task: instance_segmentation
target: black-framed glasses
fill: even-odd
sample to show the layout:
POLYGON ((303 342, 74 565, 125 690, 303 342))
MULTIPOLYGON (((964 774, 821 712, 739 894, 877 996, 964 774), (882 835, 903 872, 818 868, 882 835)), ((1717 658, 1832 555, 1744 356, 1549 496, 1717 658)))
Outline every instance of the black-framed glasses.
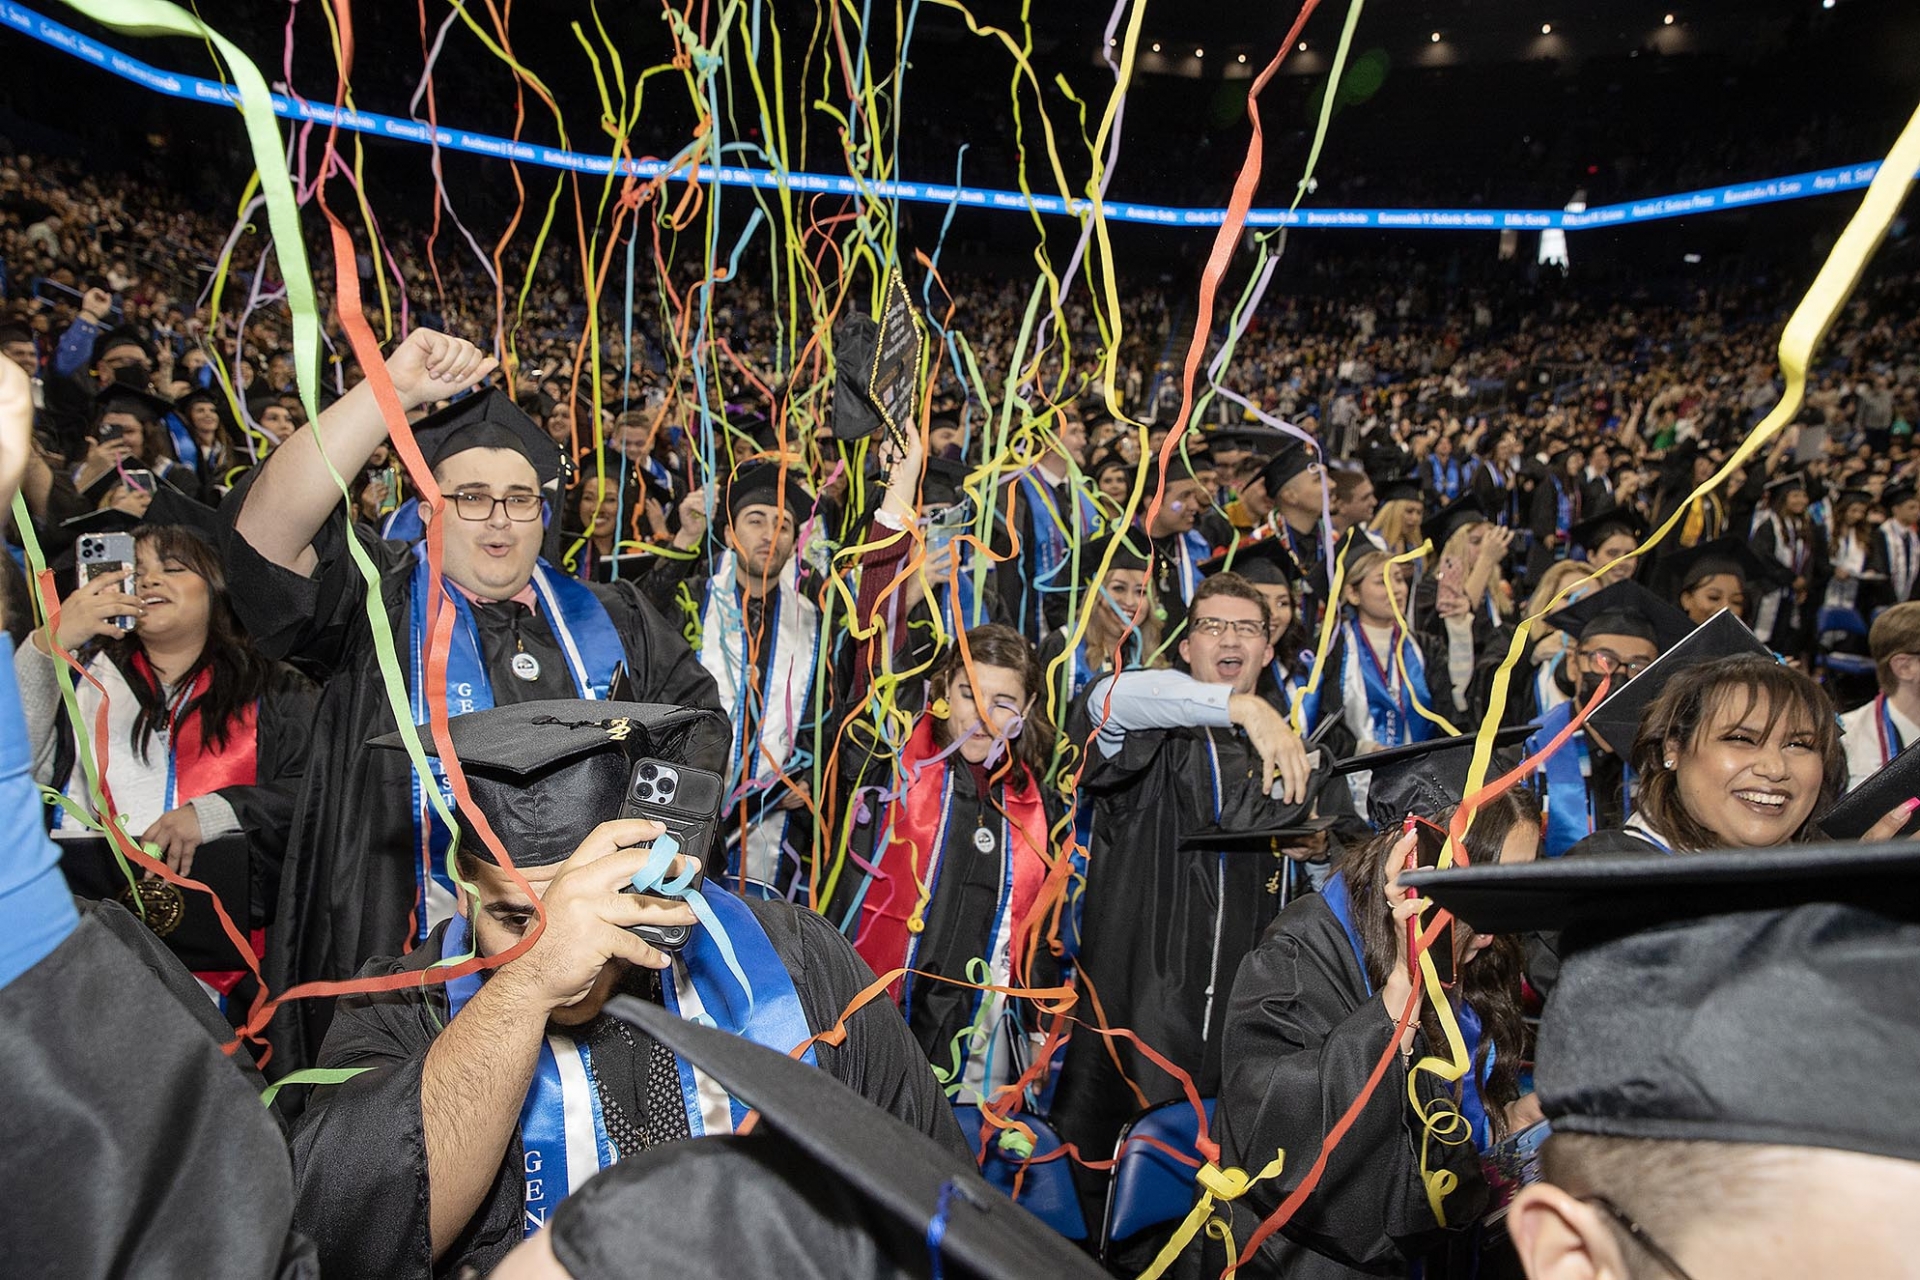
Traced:
POLYGON ((1580 650, 1581 656, 1596 666, 1601 673, 1618 673, 1629 680, 1651 665, 1651 660, 1627 660, 1611 650, 1604 648, 1596 648, 1589 650, 1580 650))
POLYGON ((1230 620, 1216 617, 1192 619, 1191 627, 1197 633, 1211 637, 1218 637, 1230 630, 1235 634, 1248 639, 1258 639, 1265 638, 1267 631, 1266 625, 1260 621, 1243 619, 1230 620))
POLYGON ((478 522, 491 520, 496 505, 504 507, 509 521, 528 522, 538 519, 542 513, 543 499, 539 493, 513 493, 500 498, 479 490, 462 490, 448 495, 448 500, 457 515, 464 520, 478 522))
POLYGON ((1645 1252, 1676 1280, 1693 1280, 1692 1276, 1669 1252, 1659 1245, 1637 1221, 1606 1197, 1595 1195, 1580 1198, 1580 1202, 1596 1207, 1604 1213, 1645 1252))

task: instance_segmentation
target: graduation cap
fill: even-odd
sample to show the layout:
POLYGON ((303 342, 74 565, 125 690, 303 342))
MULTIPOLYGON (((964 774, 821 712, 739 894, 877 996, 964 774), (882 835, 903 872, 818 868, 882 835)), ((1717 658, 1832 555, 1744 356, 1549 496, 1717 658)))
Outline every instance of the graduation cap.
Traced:
POLYGON ((1888 483, 1883 489, 1881 503, 1888 509, 1914 497, 1916 492, 1920 492, 1912 480, 1888 483))
POLYGON ((1180 852, 1244 854, 1269 854, 1330 829, 1338 823, 1338 817, 1301 817, 1283 826, 1246 830, 1229 830, 1214 826, 1198 830, 1181 837, 1178 846, 1180 852))
POLYGON ((1375 481, 1376 502, 1381 506, 1394 501, 1411 501, 1424 505, 1426 492, 1418 476, 1399 476, 1375 481))
POLYGON ((725 508, 730 523, 748 505, 783 506, 792 516, 796 527, 811 517, 815 496, 805 487, 800 473, 777 462, 747 463, 735 471, 727 486, 725 508))
MULTIPOLYGON (((1213 459, 1204 442, 1197 436, 1190 436, 1175 452, 1166 473, 1170 482, 1194 478, 1193 473, 1204 467, 1213 465, 1213 459)), ((1160 457, 1157 451, 1148 459, 1144 492, 1149 500, 1158 486, 1161 472, 1160 457)))
POLYGON ((476 448, 506 449, 524 456, 535 470, 542 490, 559 479, 566 462, 560 448, 539 424, 527 415, 503 389, 489 387, 459 400, 413 425, 413 435, 431 470, 455 455, 476 448))
POLYGON ((1491 518, 1477 497, 1469 492, 1449 503, 1423 521, 1423 531, 1432 541, 1436 550, 1443 550, 1451 537, 1462 528, 1475 524, 1489 522, 1491 518))
POLYGON ((826 1072, 740 1037, 678 1017, 658 1005, 622 996, 608 1001, 608 1010, 710 1077, 761 1117, 753 1135, 657 1145, 604 1171, 557 1208, 547 1234, 554 1256, 575 1280, 639 1280, 733 1271, 746 1256, 760 1273, 880 1277, 938 1274, 984 1280, 1045 1275, 1054 1280, 1098 1280, 1106 1274, 1095 1261, 985 1181, 972 1163, 865 1099, 826 1072), (699 1206, 697 1212, 660 1214, 666 1201, 699 1206))
POLYGON ((1636 508, 1621 506, 1615 506, 1597 515, 1588 517, 1570 526, 1569 535, 1572 542, 1592 553, 1597 553, 1602 544, 1617 533, 1625 533, 1631 536, 1637 545, 1644 541, 1649 531, 1648 521, 1636 508))
POLYGON ((941 457, 927 457, 922 481, 922 502, 924 506, 952 506, 969 499, 964 483, 973 470, 967 463, 941 457))
POLYGON ((218 511, 186 495, 172 485, 163 483, 157 486, 141 523, 148 525, 170 525, 188 527, 210 542, 217 545, 224 523, 218 511))
MULTIPOLYGON (((1819 831, 1832 838, 1859 839, 1894 807, 1920 795, 1920 742, 1906 748, 1875 772, 1860 780, 1827 811, 1817 817, 1815 825, 1819 831)), ((1908 835, 1914 824, 1920 823, 1920 811, 1916 811, 1900 834, 1908 835)))
POLYGON ((141 387, 116 381, 108 384, 95 392, 92 398, 92 409, 95 422, 107 413, 129 413, 141 419, 143 423, 158 421, 174 408, 174 403, 141 387))
POLYGON ((1675 595, 1711 577, 1725 574, 1735 576, 1748 586, 1775 589, 1792 585, 1793 571, 1787 566, 1758 557, 1744 539, 1729 536, 1699 544, 1692 548, 1672 553, 1665 558, 1662 566, 1675 595))
MULTIPOLYGON (((1371 773, 1367 797, 1369 824, 1384 832, 1411 815, 1433 820, 1450 811, 1464 798, 1476 735, 1470 734, 1412 743, 1336 760, 1331 767, 1334 774, 1371 773)), ((1507 759, 1503 767, 1500 751, 1527 739, 1535 730, 1535 726, 1524 724, 1497 728, 1493 740, 1496 756, 1486 778, 1492 779, 1508 771, 1517 760, 1507 759)))
POLYGON ((1204 438, 1213 451, 1236 449, 1247 451, 1263 457, 1272 457, 1288 445, 1298 443, 1298 438, 1285 431, 1263 425, 1247 425, 1220 428, 1207 434, 1204 438))
POLYGON ((1230 570, 1252 583, 1274 585, 1291 584, 1298 571, 1291 572, 1292 562, 1282 540, 1277 537, 1267 537, 1244 542, 1198 565, 1199 572, 1206 577, 1230 570))
POLYGON ((1294 478, 1321 464, 1318 450, 1297 438, 1289 436, 1288 440, 1262 469, 1259 478, 1264 482, 1267 494, 1276 501, 1281 490, 1294 478))
POLYGON ((1109 548, 1117 542, 1112 562, 1108 567, 1107 573, 1126 571, 1145 572, 1148 567, 1148 556, 1124 531, 1116 530, 1087 541, 1079 551, 1080 578, 1083 585, 1091 585, 1109 548))
POLYGON ((1920 844, 1823 844, 1657 856, 1590 857, 1409 872, 1401 880, 1482 932, 1560 931, 1564 963, 1540 1026, 1535 1078, 1542 1107, 1554 1130, 1626 1138, 1721 1141, 1830 1148, 1920 1161, 1920 1110, 1913 1107, 1911 1070, 1920 1051, 1920 844))
POLYGON ((1679 644, 1695 629, 1692 620, 1675 606, 1638 583, 1628 579, 1597 590, 1555 611, 1544 619, 1546 625, 1581 640, 1589 633, 1629 635, 1652 641, 1662 653, 1679 644))
MULTIPOLYGON (((566 860, 593 827, 616 816, 625 798, 631 761, 646 756, 673 758, 696 727, 718 714, 711 711, 644 703, 567 699, 530 701, 452 717, 448 724, 452 744, 464 769, 472 798, 518 866, 546 866, 566 860)), ((375 748, 404 750, 398 730, 368 742, 375 748)), ((492 860, 484 844, 470 835, 463 846, 481 859, 492 860)), ((419 738, 428 757, 439 755, 429 732, 422 726, 419 738)))
POLYGON ((83 535, 131 532, 147 521, 142 518, 114 508, 104 508, 70 518, 61 523, 61 530, 75 538, 83 535))
POLYGON ((1773 661, 1773 655, 1731 610, 1723 609, 1671 647, 1664 650, 1656 660, 1612 693, 1591 714, 1586 725, 1625 759, 1637 735, 1643 714, 1673 676, 1692 667, 1731 658, 1758 656, 1773 661))

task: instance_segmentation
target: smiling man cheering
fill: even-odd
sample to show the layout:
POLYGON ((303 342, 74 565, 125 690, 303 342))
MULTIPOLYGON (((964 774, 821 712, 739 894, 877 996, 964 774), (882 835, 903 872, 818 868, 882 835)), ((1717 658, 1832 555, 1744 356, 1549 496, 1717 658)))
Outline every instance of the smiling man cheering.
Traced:
MULTIPOLYGON (((314 758, 296 811, 282 884, 279 936, 267 959, 273 989, 308 981, 346 978, 372 956, 397 953, 452 913, 453 884, 445 862, 450 833, 429 807, 425 783, 399 753, 366 753, 360 745, 395 728, 362 579, 347 539, 357 538, 379 573, 379 600, 399 651, 416 724, 428 721, 424 676, 430 599, 424 542, 371 538, 347 521, 333 473, 352 476, 387 436, 387 426, 369 385, 363 382, 281 446, 228 504, 235 524, 225 552, 235 606, 263 652, 329 672, 314 728, 314 758)), ((442 520, 443 593, 455 616, 445 678, 449 715, 533 700, 606 697, 616 668, 626 667, 634 700, 720 710, 714 684, 680 637, 630 583, 585 586, 551 570, 540 557, 550 499, 563 461, 553 442, 502 393, 484 390, 417 424, 415 435, 447 503, 437 518, 424 502, 404 510, 392 534, 419 533, 432 518, 442 520)), ((389 355, 386 368, 404 411, 466 392, 493 372, 495 361, 469 342, 417 329, 389 355)), ((330 1016, 329 1001, 309 1001, 272 1028, 276 1047, 297 1066, 308 1063, 330 1016)), ((716 768, 724 759, 725 735, 715 730, 690 759, 716 768)))

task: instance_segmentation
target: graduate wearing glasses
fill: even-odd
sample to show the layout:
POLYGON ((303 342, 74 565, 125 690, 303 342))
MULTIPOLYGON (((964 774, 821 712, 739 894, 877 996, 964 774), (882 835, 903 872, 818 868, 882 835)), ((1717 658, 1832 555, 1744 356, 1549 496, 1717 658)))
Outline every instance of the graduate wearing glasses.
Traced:
MULTIPOLYGON (((431 514, 424 503, 402 505, 383 540, 347 524, 331 472, 354 476, 388 433, 370 384, 361 384, 284 443, 242 486, 228 508, 237 513, 223 552, 236 611, 264 654, 328 673, 314 727, 313 756, 293 820, 282 885, 279 933, 268 950, 267 973, 274 989, 312 980, 345 979, 372 956, 398 954, 452 914, 455 895, 445 856, 452 834, 429 806, 427 786, 445 787, 442 773, 418 778, 402 753, 367 753, 360 745, 396 728, 367 611, 366 586, 350 552, 350 537, 372 561, 417 724, 427 722, 428 572, 421 535, 431 514)), ((616 669, 624 666, 634 700, 722 711, 713 680, 677 632, 630 582, 585 585, 552 568, 543 557, 549 497, 560 494, 561 450, 503 393, 485 390, 417 423, 415 436, 445 497, 442 593, 455 612, 445 695, 449 715, 536 700, 607 697, 616 669)), ((466 391, 491 373, 494 362, 469 342, 417 329, 386 361, 403 409, 413 410, 466 391)), ((273 1030, 282 1063, 306 1065, 325 1030, 329 1002, 316 1001, 279 1019, 273 1030)), ((714 728, 689 759, 705 767, 724 768, 726 733, 714 728)))

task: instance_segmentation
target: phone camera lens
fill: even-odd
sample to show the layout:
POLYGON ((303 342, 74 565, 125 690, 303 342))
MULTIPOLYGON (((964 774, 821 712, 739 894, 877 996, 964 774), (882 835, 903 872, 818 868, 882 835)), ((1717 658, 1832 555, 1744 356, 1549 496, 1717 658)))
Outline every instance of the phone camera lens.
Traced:
POLYGON ((650 763, 641 765, 638 771, 639 778, 646 781, 651 781, 657 777, 658 772, 656 766, 650 763))
POLYGON ((659 791, 660 797, 663 801, 671 799, 674 793, 675 788, 671 783, 663 782, 660 786, 659 791))
POLYGON ((635 788, 636 798, 643 801, 650 801, 654 799, 655 792, 653 786, 644 784, 635 788))

